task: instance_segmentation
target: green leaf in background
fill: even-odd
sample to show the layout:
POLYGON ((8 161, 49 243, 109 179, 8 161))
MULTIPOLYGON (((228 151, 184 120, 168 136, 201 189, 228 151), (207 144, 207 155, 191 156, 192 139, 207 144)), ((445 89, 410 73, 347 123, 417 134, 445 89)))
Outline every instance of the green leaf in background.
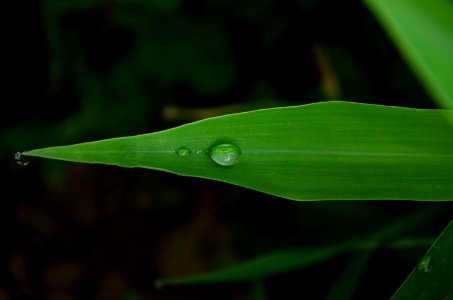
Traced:
POLYGON ((416 240, 398 237, 409 233, 414 226, 431 222, 433 217, 434 210, 423 208, 401 217, 398 221, 388 224, 376 231, 363 237, 357 238, 341 244, 334 244, 322 247, 279 250, 258 256, 247 261, 239 262, 233 265, 209 272, 181 277, 159 279, 155 284, 159 287, 165 286, 222 283, 243 281, 251 283, 251 289, 253 297, 261 300, 265 294, 265 285, 264 280, 276 275, 304 268, 327 260, 335 256, 349 252, 355 256, 340 276, 327 296, 328 299, 349 299, 354 291, 362 272, 375 249, 383 248, 392 249, 408 249, 428 246, 432 243, 433 239, 416 240))
POLYGON ((453 296, 453 220, 441 234, 415 268, 403 284, 393 296, 391 300, 420 299, 451 299, 453 296))
POLYGON ((25 152, 25 155, 79 162, 108 164, 126 167, 141 167, 166 171, 182 175, 206 178, 227 182, 289 199, 300 200, 355 199, 453 200, 453 132, 445 118, 452 112, 441 110, 422 110, 342 102, 326 102, 292 107, 260 110, 208 119, 156 133, 98 141, 67 146, 46 148, 25 152))
POLYGON ((250 292, 250 299, 253 300, 266 300, 268 299, 266 285, 265 280, 261 279, 257 279, 259 280, 256 280, 251 283, 250 292))
MULTIPOLYGON (((244 262, 240 262, 234 265, 225 267, 221 269, 194 275, 160 279, 156 281, 156 286, 160 288, 164 286, 188 285, 217 283, 240 282, 244 281, 252 283, 252 289, 259 288, 260 291, 255 292, 262 295, 264 286, 263 280, 272 276, 297 270, 322 262, 342 253, 358 251, 336 283, 334 287, 328 295, 328 299, 347 299, 347 295, 351 295, 354 290, 358 280, 370 257, 374 250, 378 248, 387 248, 392 249, 394 244, 399 244, 400 240, 397 239, 389 244, 376 240, 372 243, 363 244, 359 241, 353 241, 339 245, 333 245, 322 247, 307 248, 280 250, 262 255, 244 262)), ((425 241, 422 243, 407 243, 400 248, 415 248, 426 245, 425 241)))
POLYGON ((192 284, 246 281, 256 281, 274 275, 292 271, 324 261, 335 255, 344 251, 344 246, 332 246, 330 247, 324 247, 301 249, 287 250, 283 250, 261 256, 248 261, 218 270, 197 275, 178 278, 162 279, 155 284, 159 286, 170 285, 188 285, 192 284))
POLYGON ((365 2, 376 15, 401 51, 434 99, 442 106, 448 108, 453 108, 453 61, 452 57, 453 49, 453 2, 446 0, 400 0, 396 1, 374 0, 365 0, 365 2))
POLYGON ((325 299, 327 300, 342 299, 353 299, 354 292, 374 251, 374 249, 369 249, 362 252, 356 254, 350 261, 338 278, 332 287, 325 299))

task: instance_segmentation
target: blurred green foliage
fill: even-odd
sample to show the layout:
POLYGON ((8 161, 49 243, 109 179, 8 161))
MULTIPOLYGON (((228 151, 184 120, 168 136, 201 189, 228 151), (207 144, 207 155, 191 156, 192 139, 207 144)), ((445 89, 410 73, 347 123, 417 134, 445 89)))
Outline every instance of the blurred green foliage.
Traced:
POLYGON ((453 46, 453 3, 447 0, 429 1, 423 0, 390 2, 379 0, 367 0, 366 2, 378 18, 409 63, 433 98, 442 107, 453 109, 453 86, 450 81, 453 76, 453 60, 449 59, 453 46))

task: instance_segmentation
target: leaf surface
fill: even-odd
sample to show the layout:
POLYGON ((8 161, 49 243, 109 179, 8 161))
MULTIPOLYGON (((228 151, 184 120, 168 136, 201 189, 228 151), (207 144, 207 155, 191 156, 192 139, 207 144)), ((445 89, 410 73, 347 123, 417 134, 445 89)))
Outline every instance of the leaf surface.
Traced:
POLYGON ((140 167, 166 171, 182 175, 213 179, 238 185, 293 200, 365 199, 453 200, 453 130, 446 119, 453 113, 445 110, 422 110, 343 102, 325 102, 300 106, 260 110, 211 118, 160 132, 135 136, 111 139, 68 146, 54 147, 28 151, 25 155, 79 162, 108 164, 126 167, 140 167))

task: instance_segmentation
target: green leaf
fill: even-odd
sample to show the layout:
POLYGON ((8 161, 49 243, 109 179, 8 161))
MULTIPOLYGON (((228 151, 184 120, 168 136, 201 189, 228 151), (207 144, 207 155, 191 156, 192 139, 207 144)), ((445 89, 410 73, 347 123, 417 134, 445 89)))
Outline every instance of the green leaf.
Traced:
POLYGON ((441 234, 434 243, 429 250, 391 299, 393 300, 416 299, 451 299, 453 296, 453 220, 441 234))
MULTIPOLYGON (((381 243, 381 241, 377 241, 365 244, 359 241, 352 241, 337 245, 332 245, 324 247, 320 247, 280 250, 270 253, 264 254, 246 261, 242 262, 216 270, 199 274, 180 277, 175 277, 164 279, 160 279, 156 281, 156 286, 160 287, 174 285, 185 285, 236 282, 245 281, 250 282, 254 293, 262 295, 263 291, 263 280, 271 276, 289 272, 307 267, 327 260, 334 256, 347 252, 352 252, 359 251, 357 256, 339 280, 344 283, 346 280, 348 286, 336 287, 336 293, 340 287, 348 290, 340 290, 343 294, 352 292, 358 278, 373 251, 378 248, 392 248, 393 243, 399 243, 400 239, 390 244, 381 243), (258 291, 254 291, 255 287, 258 291)), ((409 248, 420 247, 419 243, 402 244, 400 248, 409 248)), ((424 240, 422 245, 426 245, 424 240)))
POLYGON ((268 299, 266 285, 265 280, 261 279, 260 279, 253 281, 250 285, 250 291, 251 289, 250 295, 250 299, 253 300, 266 300, 268 299))
POLYGON ((397 222, 392 222, 377 231, 366 236, 348 241, 341 244, 337 244, 320 247, 279 250, 261 255, 252 259, 206 273, 173 278, 161 279, 156 282, 156 286, 161 287, 167 285, 184 285, 218 283, 246 281, 251 283, 252 292, 257 298, 262 297, 264 291, 263 280, 271 276, 296 270, 325 261, 334 256, 348 252, 357 253, 361 256, 339 277, 340 281, 329 296, 334 296, 332 293, 339 293, 344 297, 336 297, 340 299, 346 298, 347 294, 351 293, 361 272, 373 251, 378 248, 403 249, 426 246, 426 239, 421 240, 394 238, 414 228, 414 224, 419 224, 429 223, 433 216, 434 210, 424 207, 400 218, 397 222), (347 287, 341 284, 347 281, 347 287))
POLYGON ((342 299, 353 299, 354 292, 358 283, 359 282, 370 259, 373 253, 373 249, 369 249, 362 252, 356 254, 350 261, 338 278, 335 282, 325 299, 327 300, 342 299))
POLYGON ((453 112, 442 110, 422 110, 342 102, 326 102, 300 106, 260 110, 212 118, 156 133, 29 151, 25 155, 80 162, 109 164, 127 167, 140 167, 167 171, 182 175, 206 178, 227 182, 289 199, 301 200, 354 199, 453 200, 453 132, 445 118, 453 112))
POLYGON ((453 77, 453 2, 446 0, 399 0, 395 1, 375 0, 366 0, 365 2, 379 19, 391 37, 434 99, 441 105, 447 108, 453 108, 453 85, 451 81, 453 77))
POLYGON ((257 281, 273 275, 292 271, 324 261, 333 256, 340 253, 344 250, 345 246, 333 246, 331 247, 324 247, 301 249, 283 250, 257 257, 248 261, 218 270, 197 275, 183 277, 157 280, 159 281, 155 284, 159 286, 168 285, 181 285, 200 284, 226 282, 253 281, 257 281))

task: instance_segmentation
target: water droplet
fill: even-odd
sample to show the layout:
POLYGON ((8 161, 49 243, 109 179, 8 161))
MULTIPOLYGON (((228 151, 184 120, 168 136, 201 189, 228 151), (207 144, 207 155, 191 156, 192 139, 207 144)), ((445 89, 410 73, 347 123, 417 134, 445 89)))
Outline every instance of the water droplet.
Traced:
POLYGON ((190 155, 192 152, 189 148, 185 147, 181 147, 177 149, 175 152, 177 155, 182 157, 190 155))
POLYGON ((14 158, 17 164, 21 166, 25 166, 29 164, 29 160, 21 153, 23 152, 17 152, 14 154, 14 158))
POLYGON ((231 144, 220 144, 215 146, 210 150, 209 155, 212 160, 218 164, 224 166, 232 166, 238 163, 240 156, 240 148, 235 145, 231 144))
POLYGON ((431 256, 427 255, 425 255, 421 260, 418 265, 417 268, 418 270, 423 272, 427 272, 431 271, 433 267, 432 260, 431 256))

